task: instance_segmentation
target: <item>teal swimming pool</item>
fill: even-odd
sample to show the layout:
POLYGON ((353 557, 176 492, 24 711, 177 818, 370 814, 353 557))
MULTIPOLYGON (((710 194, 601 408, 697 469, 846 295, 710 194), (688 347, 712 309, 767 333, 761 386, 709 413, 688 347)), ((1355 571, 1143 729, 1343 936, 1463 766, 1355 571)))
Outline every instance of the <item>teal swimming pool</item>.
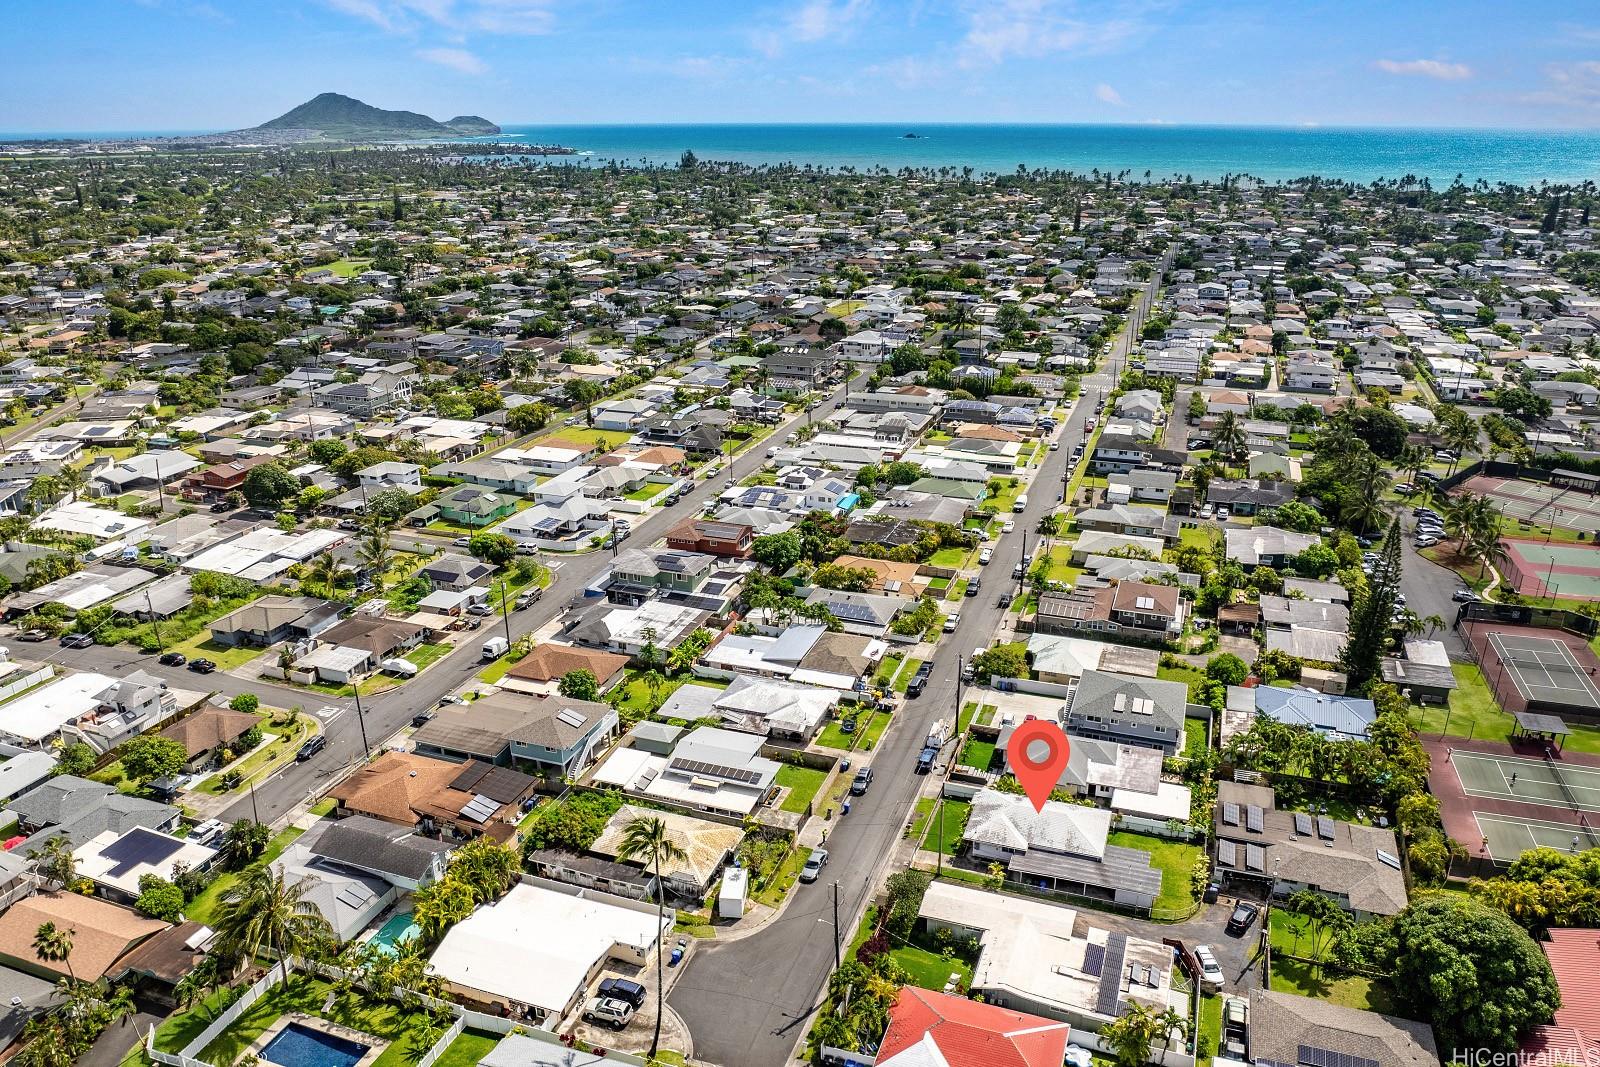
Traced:
POLYGON ((390 917, 370 939, 370 943, 380 950, 393 954, 397 951, 397 946, 403 943, 414 939, 421 933, 410 912, 401 912, 390 917))

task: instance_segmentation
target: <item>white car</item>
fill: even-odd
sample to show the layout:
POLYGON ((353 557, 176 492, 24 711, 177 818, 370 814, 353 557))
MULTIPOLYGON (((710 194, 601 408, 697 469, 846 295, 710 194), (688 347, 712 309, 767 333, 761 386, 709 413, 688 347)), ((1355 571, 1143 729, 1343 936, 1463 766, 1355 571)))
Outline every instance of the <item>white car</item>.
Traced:
POLYGON ((1213 516, 1213 509, 1211 505, 1207 504, 1202 507, 1199 513, 1199 517, 1203 519, 1211 519, 1213 516))
POLYGON ((1007 534, 1012 533, 1015 529, 1015 522, 1011 519, 1007 519, 1003 521, 1002 529, 1002 533, 1007 534))
POLYGON ((945 619, 943 626, 943 633, 953 633, 956 629, 959 623, 960 615, 959 611, 953 611, 945 619))
POLYGON ((1200 966, 1202 986, 1213 991, 1220 990, 1224 980, 1224 974, 1211 949, 1206 945, 1197 945, 1194 950, 1194 954, 1200 966))
POLYGON ((1215 515, 1216 520, 1220 522, 1226 522, 1230 517, 1230 509, 1224 506, 1216 508, 1215 515))
POLYGON ((986 547, 980 551, 979 560, 980 565, 986 565, 991 562, 993 556, 993 552, 992 548, 986 547))
POLYGON ((1063 1061, 1063 1067, 1092 1067, 1093 1061, 1092 1053, 1087 1049, 1075 1044, 1069 1044, 1064 1052, 1063 1061))
POLYGON ((1049 450, 1053 452, 1059 450, 1059 441, 1051 441, 1049 445, 1049 450))

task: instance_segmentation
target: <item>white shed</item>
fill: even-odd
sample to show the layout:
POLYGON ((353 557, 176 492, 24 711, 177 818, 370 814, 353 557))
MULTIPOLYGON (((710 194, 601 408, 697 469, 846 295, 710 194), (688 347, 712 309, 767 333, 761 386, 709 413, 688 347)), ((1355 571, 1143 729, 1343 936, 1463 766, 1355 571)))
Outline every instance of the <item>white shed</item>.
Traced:
POLYGON ((719 917, 726 919, 737 919, 743 917, 748 885, 748 871, 744 868, 730 866, 724 870, 722 882, 718 894, 717 908, 719 917))

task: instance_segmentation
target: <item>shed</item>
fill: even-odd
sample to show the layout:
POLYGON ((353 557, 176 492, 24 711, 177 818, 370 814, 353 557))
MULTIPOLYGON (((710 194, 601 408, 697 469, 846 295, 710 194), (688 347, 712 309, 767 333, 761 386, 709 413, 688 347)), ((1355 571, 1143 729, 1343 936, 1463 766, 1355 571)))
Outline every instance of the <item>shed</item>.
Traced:
POLYGON ((748 887, 748 871, 741 867, 729 867, 724 872, 718 893, 717 906, 718 916, 724 919, 738 919, 743 917, 748 887))

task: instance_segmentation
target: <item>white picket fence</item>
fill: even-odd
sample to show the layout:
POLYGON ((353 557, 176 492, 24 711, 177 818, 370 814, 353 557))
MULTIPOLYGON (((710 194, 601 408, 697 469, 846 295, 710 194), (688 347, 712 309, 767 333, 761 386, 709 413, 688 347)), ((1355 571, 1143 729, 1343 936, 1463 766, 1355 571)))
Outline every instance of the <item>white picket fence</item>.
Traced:
POLYGON ((187 1046, 183 1050, 180 1056, 194 1063, 201 1063, 198 1056, 246 1011, 267 992, 283 980, 282 968, 274 966, 235 1001, 187 1046))

